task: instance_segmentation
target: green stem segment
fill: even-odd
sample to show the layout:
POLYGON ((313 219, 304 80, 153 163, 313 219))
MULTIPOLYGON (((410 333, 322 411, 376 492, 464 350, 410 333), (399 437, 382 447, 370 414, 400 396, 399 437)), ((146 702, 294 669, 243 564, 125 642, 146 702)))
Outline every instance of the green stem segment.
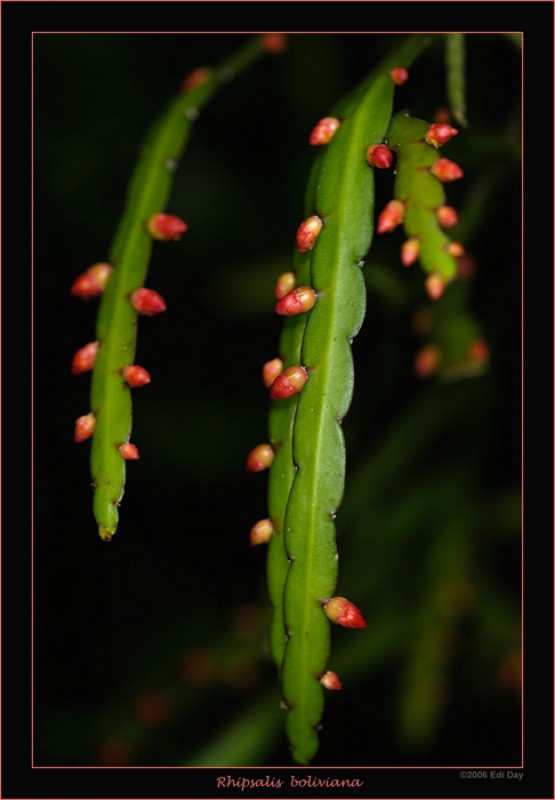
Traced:
POLYGON ((287 475, 294 475, 285 515, 284 529, 285 547, 290 564, 285 582, 283 602, 286 638, 282 667, 282 693, 288 711, 286 725, 295 761, 307 764, 319 749, 317 729, 323 713, 324 690, 320 682, 330 655, 330 627, 322 604, 334 594, 337 581, 337 551, 334 519, 342 499, 345 474, 345 447, 341 424, 351 402, 354 381, 351 342, 361 327, 365 312, 365 290, 361 268, 373 237, 374 175, 364 156, 369 145, 383 142, 390 122, 395 87, 388 72, 394 67, 409 67, 426 43, 423 37, 415 36, 384 60, 359 89, 352 93, 333 113, 343 122, 322 156, 315 178, 312 214, 317 214, 324 222, 310 259, 311 284, 319 299, 307 318, 301 350, 301 363, 310 373, 292 416, 293 466, 289 465, 287 475))
POLYGON ((100 345, 92 377, 91 408, 97 419, 92 442, 91 469, 95 490, 93 508, 101 539, 108 541, 114 536, 118 523, 118 510, 125 488, 126 464, 118 449, 121 444, 129 441, 132 425, 132 407, 130 391, 122 376, 123 369, 134 362, 137 333, 137 313, 129 301, 130 293, 144 285, 151 253, 152 239, 145 226, 150 216, 165 209, 170 193, 176 164, 189 138, 194 120, 222 84, 244 69, 265 52, 262 37, 254 37, 218 68, 208 73, 204 81, 175 99, 152 127, 130 182, 125 210, 108 257, 113 270, 98 312, 96 337, 100 345))

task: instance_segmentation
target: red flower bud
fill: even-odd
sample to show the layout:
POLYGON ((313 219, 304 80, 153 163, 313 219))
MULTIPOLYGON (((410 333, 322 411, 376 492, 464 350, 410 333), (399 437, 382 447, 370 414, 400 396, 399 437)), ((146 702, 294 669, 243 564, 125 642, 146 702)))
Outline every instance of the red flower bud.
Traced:
POLYGON ((393 160, 393 152, 384 144, 379 144, 375 145, 370 145, 367 150, 366 155, 367 162, 372 166, 377 168, 384 169, 391 167, 393 160))
POLYGON ((409 74, 406 68, 402 67, 395 67, 389 73, 393 81, 397 85, 401 85, 405 83, 409 78, 409 74))
POLYGON ((453 161, 445 158, 440 158, 430 167, 430 172, 442 182, 450 182, 462 178, 464 174, 460 166, 453 161))
POLYGON ((264 443, 256 447, 249 453, 246 464, 246 470, 249 472, 259 472, 269 468, 273 462, 274 452, 270 444, 264 443))
POLYGON ((447 253, 455 258, 458 258, 465 254, 464 248, 462 244, 458 242, 450 241, 446 248, 447 253))
POLYGON ((420 378, 425 378, 437 373, 441 362, 441 351, 437 345, 430 344, 424 347, 417 353, 413 363, 413 372, 420 378))
POLYGON ((101 262, 94 265, 78 276, 73 283, 71 287, 71 293, 75 296, 87 298, 97 296, 102 293, 105 289, 112 270, 111 265, 101 262))
POLYGON ((352 628, 366 628, 367 624, 358 608, 344 597, 333 597, 325 603, 323 607, 326 614, 331 621, 342 626, 352 628))
POLYGON ((309 251, 314 247, 317 238, 322 228, 323 223, 320 217, 313 215, 302 222, 297 231, 296 238, 298 252, 303 253, 309 251))
POLYGON ((124 443, 118 447, 120 453, 125 460, 138 460, 140 456, 137 448, 134 444, 128 443, 124 443))
POLYGON ((295 272, 286 272, 279 276, 274 289, 274 296, 279 300, 292 290, 295 286, 296 280, 295 272))
POLYGON ((469 359, 473 361, 483 361, 489 359, 490 350, 488 344, 482 339, 477 339, 470 343, 467 351, 469 359))
POLYGON ((76 352, 73 357, 72 366, 71 370, 72 374, 78 374, 92 370, 96 359, 99 347, 99 342, 95 341, 88 344, 83 347, 76 352))
POLYGON ((273 33, 271 34, 266 34, 262 36, 262 46, 265 51, 272 54, 278 54, 284 51, 288 45, 287 36, 280 33, 273 33))
POLYGON ((312 288, 304 286, 299 286, 287 294, 276 304, 275 308, 276 314, 291 316, 308 311, 313 308, 316 302, 316 294, 312 288))
POLYGON ((132 293, 130 297, 130 301, 133 307, 140 313, 149 316, 151 316, 166 310, 166 304, 164 298, 156 291, 144 288, 139 288, 132 293))
POLYGON ((437 149, 446 143, 454 136, 458 134, 458 130, 445 123, 433 123, 428 129, 425 135, 425 141, 430 145, 437 149))
POLYGON ((432 273, 427 278, 425 282, 426 291, 431 299, 438 300, 442 295, 445 289, 445 283, 442 277, 437 273, 432 273))
POLYGON ((401 259, 403 266, 407 267, 413 264, 418 259, 420 246, 418 238, 412 238, 405 241, 401 249, 401 259))
POLYGON ((326 117, 321 119, 311 131, 309 139, 309 144, 313 146, 324 145, 328 144, 331 140, 342 123, 339 119, 332 117, 326 117))
POLYGON ((271 387, 270 394, 270 399, 286 399, 300 392, 306 383, 308 376, 306 370, 301 366, 292 366, 275 378, 271 387))
POLYGON ((149 218, 146 225, 148 231, 154 239, 161 240, 178 240, 188 229, 188 224, 176 216, 160 213, 156 213, 149 218))
POLYGON ((404 218, 404 204, 398 200, 392 200, 387 204, 378 217, 377 227, 377 231, 379 234, 393 231, 397 227, 401 224, 404 218))
POLYGON ((283 363, 281 359, 276 358, 267 362, 263 365, 262 374, 263 381, 266 388, 269 388, 277 377, 283 371, 283 363))
POLYGON ((136 365, 132 365, 124 368, 123 371, 123 376, 130 387, 134 388, 143 386, 151 382, 151 377, 147 370, 140 366, 136 365))
POLYGON ((78 418, 75 423, 74 440, 78 443, 91 437, 94 432, 96 422, 96 418, 93 412, 78 418))
POLYGON ((268 519, 259 520, 251 529, 250 534, 250 541, 252 547, 260 544, 267 543, 273 535, 274 529, 272 522, 268 519))
POLYGON ((183 80, 180 87, 181 92, 186 92, 191 90, 204 83, 212 77, 214 71, 209 67, 198 67, 190 72, 183 80))
POLYGON ((440 225, 445 228, 450 228, 456 226, 458 223, 458 215, 455 209, 450 206, 441 206, 436 209, 437 219, 440 225))
POLYGON ((320 677, 320 682, 326 689, 331 690, 341 690, 343 687, 341 682, 336 672, 331 671, 327 671, 320 677))

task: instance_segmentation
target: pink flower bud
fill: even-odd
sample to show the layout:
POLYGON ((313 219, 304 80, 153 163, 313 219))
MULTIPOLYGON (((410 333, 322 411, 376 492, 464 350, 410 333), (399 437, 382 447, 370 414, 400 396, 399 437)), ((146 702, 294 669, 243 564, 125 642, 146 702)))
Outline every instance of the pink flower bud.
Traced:
POLYGON ((265 443, 259 445, 249 452, 246 464, 246 471, 251 472, 259 472, 269 468, 273 462, 274 452, 270 444, 265 443))
POLYGON ((321 119, 311 131, 309 139, 309 144, 313 146, 323 145, 327 145, 331 140, 342 123, 339 119, 332 117, 326 117, 321 119))
POLYGON ((458 242, 450 241, 446 248, 447 253, 455 258, 458 258, 465 254, 464 248, 462 244, 458 242))
POLYGON ((417 377, 421 378, 425 378, 437 373, 441 362, 441 351, 437 345, 430 344, 424 347, 417 353, 413 363, 413 370, 417 377))
POLYGON ((404 204, 398 200, 392 200, 387 204, 378 217, 377 227, 377 231, 379 234, 393 231, 397 227, 401 224, 404 218, 404 204))
POLYGON ((393 152, 384 144, 379 144, 375 145, 370 145, 367 150, 366 155, 367 162, 372 166, 377 168, 384 169, 390 168, 393 162, 393 152))
POLYGON ((274 294, 277 300, 279 300, 292 290, 295 286, 296 280, 295 272, 286 272, 279 276, 274 289, 274 294))
POLYGON ((280 33, 272 33, 270 34, 266 34, 262 36, 262 46, 265 51, 272 54, 278 54, 284 51, 288 45, 287 36, 280 33))
POLYGON ((182 93, 189 91, 204 83, 211 78, 213 74, 213 70, 209 67, 203 66, 205 67, 199 67, 191 71, 183 80, 180 87, 182 93))
POLYGON ((123 371, 123 376, 130 387, 134 388, 143 386, 151 382, 151 377, 147 370, 140 366, 136 365, 132 365, 124 368, 123 371))
POLYGON ((304 386, 308 377, 306 370, 301 366, 292 366, 276 377, 271 387, 270 394, 270 399, 286 399, 300 392, 304 386))
POLYGON ((104 292, 109 278, 112 271, 111 265, 101 262, 94 265, 78 276, 73 283, 71 287, 71 292, 73 295, 85 298, 94 297, 104 292))
POLYGON ((464 174, 459 165, 455 162, 445 158, 440 158, 430 167, 430 172, 442 182, 450 182, 462 178, 464 174))
POLYGON ((267 362, 263 365, 262 374, 263 381, 266 388, 270 388, 272 384, 277 377, 283 371, 283 363, 280 358, 276 358, 267 362))
POLYGON ((445 228, 450 228, 456 226, 458 223, 458 215, 455 209, 450 206, 441 206, 436 209, 436 216, 440 225, 445 228))
POLYGON ((268 519, 259 520, 251 529, 250 534, 250 540, 251 546, 267 543, 273 535, 274 529, 272 522, 268 519))
POLYGON ((76 352, 73 357, 72 366, 71 370, 72 374, 78 374, 92 370, 96 359, 99 347, 99 342, 95 341, 87 344, 76 352))
POLYGON ((314 247, 317 238, 322 228, 323 223, 320 217, 313 215, 302 222, 297 231, 296 238, 298 252, 303 253, 309 251, 314 247))
POLYGON ((151 316, 166 310, 166 304, 164 298, 156 291, 144 288, 139 288, 132 293, 130 297, 130 301, 133 307, 140 313, 149 316, 151 316))
POLYGON ((74 440, 78 443, 91 437, 94 432, 96 422, 96 418, 93 412, 78 418, 75 423, 74 440))
POLYGON ((291 316, 308 311, 313 308, 316 302, 316 294, 312 288, 304 286, 299 286, 287 294, 276 304, 275 309, 277 314, 282 315, 291 316))
POLYGON ((326 689, 331 690, 341 690, 343 687, 341 682, 336 672, 331 671, 327 671, 320 677, 320 682, 326 689))
POLYGON ((420 246, 418 238, 412 238, 405 241, 401 249, 401 259, 403 266, 407 267, 413 264, 418 259, 420 246))
POLYGON ((137 448, 134 444, 128 443, 124 443, 118 447, 120 453, 125 460, 138 460, 140 456, 137 448))
POLYGON ((428 129, 425 135, 425 141, 430 145, 437 149, 449 141, 454 136, 458 134, 458 130, 445 123, 433 123, 428 129))
POLYGON ((178 240, 188 229, 188 225, 182 220, 179 217, 162 213, 156 213, 149 218, 146 225, 148 231, 154 239, 167 241, 172 240, 178 240))
POLYGON ((432 300, 438 300, 443 294, 446 285, 442 277, 437 273, 432 273, 427 278, 425 282, 426 291, 432 300))
POLYGON ((358 608, 344 597, 337 597, 332 598, 325 603, 323 607, 326 614, 331 621, 342 626, 352 628, 366 628, 367 624, 358 608))
POLYGON ((409 74, 406 68, 402 67, 395 67, 389 73, 393 81, 397 85, 401 85, 405 83, 409 78, 409 74))
POLYGON ((470 360, 475 361, 484 361, 488 359, 490 354, 490 350, 488 344, 482 339, 476 339, 469 344, 467 353, 470 360))

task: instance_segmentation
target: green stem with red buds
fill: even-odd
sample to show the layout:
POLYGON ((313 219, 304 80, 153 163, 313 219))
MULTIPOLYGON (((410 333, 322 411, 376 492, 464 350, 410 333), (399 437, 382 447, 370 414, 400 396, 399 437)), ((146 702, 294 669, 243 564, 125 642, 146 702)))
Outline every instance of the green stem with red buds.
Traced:
POLYGON ((423 37, 414 36, 382 62, 357 91, 350 94, 332 114, 342 121, 312 172, 306 212, 321 218, 323 225, 310 249, 299 257, 309 269, 309 279, 299 274, 299 283, 313 288, 318 299, 311 310, 287 320, 282 341, 282 356, 285 366, 298 365, 307 370, 308 378, 300 393, 286 400, 273 400, 270 427, 272 441, 279 443, 271 473, 270 494, 270 517, 275 527, 284 526, 285 556, 279 536, 273 536, 268 568, 274 614, 274 657, 278 660, 283 647, 283 629, 278 616, 282 582, 286 572, 283 600, 286 639, 282 665, 282 692, 287 712, 286 726, 295 761, 306 765, 318 750, 318 728, 324 709, 324 687, 320 680, 326 672, 330 651, 330 623, 323 606, 334 596, 338 575, 335 518, 343 493, 345 470, 345 447, 341 423, 348 410, 353 390, 353 366, 351 342, 361 327, 365 312, 364 282, 361 269, 373 236, 374 174, 365 157, 370 145, 383 143, 390 122, 395 84, 389 72, 397 67, 408 67, 426 45, 423 37))
POLYGON ((91 409, 96 418, 91 455, 91 471, 95 490, 93 508, 102 540, 110 540, 116 531, 118 523, 118 507, 123 496, 126 474, 126 463, 119 450, 119 446, 129 441, 132 425, 132 407, 130 389, 122 374, 124 369, 134 363, 137 332, 137 311, 130 302, 130 295, 145 284, 152 246, 152 237, 147 228, 148 220, 155 214, 163 211, 169 199, 176 162, 182 154, 191 132, 193 121, 223 83, 265 53, 262 37, 251 37, 245 45, 219 67, 208 73, 205 79, 173 100, 152 127, 130 182, 125 209, 109 254, 109 263, 114 267, 100 306, 97 321, 96 338, 100 344, 92 376, 91 409))

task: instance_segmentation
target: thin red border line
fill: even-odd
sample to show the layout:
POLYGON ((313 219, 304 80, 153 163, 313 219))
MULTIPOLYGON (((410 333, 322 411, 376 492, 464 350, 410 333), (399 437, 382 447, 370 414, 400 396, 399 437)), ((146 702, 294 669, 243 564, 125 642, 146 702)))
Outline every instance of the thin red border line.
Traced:
MULTIPOLYGON (((31 443, 31 483, 33 487, 34 465, 34 287, 34 66, 34 36, 53 34, 77 35, 86 34, 112 34, 126 35, 145 34, 149 35, 164 34, 184 35, 257 34, 262 32, 256 31, 63 31, 31 31, 31 231, 31 443)), ((524 394, 523 380, 524 351, 522 346, 521 355, 521 487, 522 497, 521 520, 521 732, 521 765, 476 766, 470 765, 424 766, 398 765, 364 766, 353 765, 346 769, 375 770, 450 770, 459 769, 480 771, 495 770, 524 769, 524 662, 523 655, 524 615, 524 500, 523 472, 524 434, 523 428, 524 394)), ((34 736, 31 740, 31 769, 193 769, 197 770, 218 769, 254 769, 247 764, 243 767, 213 766, 104 766, 100 765, 74 766, 38 766, 34 764, 34 736)), ((31 580, 31 729, 34 733, 34 597, 34 496, 31 492, 31 527, 32 533, 31 580)), ((524 238, 523 215, 521 210, 521 340, 523 345, 524 295, 524 238)), ((413 31, 347 31, 335 32, 302 31, 286 33, 330 34, 337 33, 369 35, 382 35, 386 33, 430 33, 413 31)), ((521 58, 521 115, 522 149, 524 142, 524 40, 521 58)), ((256 769, 287 770, 295 768, 290 766, 257 766, 256 769)), ((524 171, 521 166, 521 209, 524 207, 524 171)), ((316 770, 338 770, 347 768, 340 766, 310 767, 316 770)), ((510 31, 471 31, 476 34, 497 33, 506 33, 510 31)), ((0 0, 0 2, 27 2, 32 0, 0 0)), ((171 2, 187 2, 195 0, 165 0, 171 2)), ((353 0, 357 2, 373 2, 376 0, 353 0)), ((99 2, 111 2, 111 0, 95 0, 99 2)), ((514 31, 524 36, 524 31, 514 31)), ((480 2, 483 0, 470 0, 470 2, 480 2)), ((433 34, 449 32, 434 31, 433 34)), ((120 0, 120 2, 131 2, 131 0, 120 0)), ((150 0, 137 0, 144 3, 150 0)), ((291 3, 297 0, 284 0, 291 3)))
MULTIPOLYGON (((32 36, 53 34, 62 35, 126 35, 220 35, 257 35, 269 33, 275 33, 278 31, 242 30, 215 31, 175 30, 146 31, 142 30, 77 30, 73 31, 61 30, 38 30, 30 32, 32 36)), ((444 35, 450 33, 457 33, 475 35, 518 33, 524 36, 524 31, 494 30, 488 30, 430 31, 426 30, 396 31, 387 30, 357 31, 343 30, 339 31, 319 30, 283 30, 278 32, 287 35, 388 35, 392 34, 405 35, 417 34, 422 35, 444 35)), ((0 2, 36 2, 36 0, 0 0, 0 2)), ((116 0, 120 2, 150 2, 150 0, 116 0)), ((203 0, 203 2, 218 2, 221 0, 203 0)), ((98 2, 112 2, 115 0, 98 0, 98 2)), ((164 0, 168 2, 181 2, 182 0, 164 0)), ((471 2, 483 2, 487 0, 469 0, 471 2)), ((71 2, 74 0, 57 0, 61 2, 71 2)), ((404 2, 407 0, 390 0, 394 2, 404 2)), ((376 0, 359 0, 366 2, 373 2, 376 0)), ((39 0, 39 2, 48 2, 51 0, 39 0)), ((286 0, 290 2, 297 2, 300 0, 286 0)), ((521 0, 506 0, 510 2, 516 2, 521 0)), ((231 3, 238 0, 226 0, 231 3)), ((495 2, 504 0, 488 0, 495 2)), ((183 0, 187 2, 196 0, 183 0)), ((246 0, 254 2, 258 0, 246 0)), ((408 0, 414 2, 420 0, 408 0)))

